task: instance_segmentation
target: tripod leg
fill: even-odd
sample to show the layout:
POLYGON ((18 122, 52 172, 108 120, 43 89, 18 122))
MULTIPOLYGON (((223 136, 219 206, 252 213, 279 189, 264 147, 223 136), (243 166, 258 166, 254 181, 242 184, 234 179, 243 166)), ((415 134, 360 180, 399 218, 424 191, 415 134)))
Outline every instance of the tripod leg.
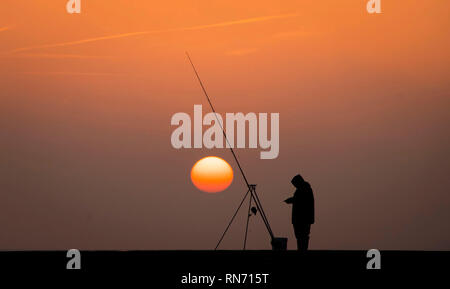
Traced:
POLYGON ((216 246, 214 250, 216 250, 220 244, 229 228, 238 212, 246 198, 250 191, 250 189, 249 189, 242 200, 234 214, 231 219, 225 230, 222 235, 216 246))
POLYGON ((252 195, 250 195, 249 202, 247 218, 246 228, 245 233, 243 249, 244 251, 246 248, 246 244, 248 232, 249 221, 251 214, 250 212, 251 208, 252 199, 252 195))
POLYGON ((270 226, 267 218, 261 204, 258 196, 256 192, 256 188, 251 191, 251 194, 259 211, 265 225, 272 239, 274 238, 274 236, 270 226))

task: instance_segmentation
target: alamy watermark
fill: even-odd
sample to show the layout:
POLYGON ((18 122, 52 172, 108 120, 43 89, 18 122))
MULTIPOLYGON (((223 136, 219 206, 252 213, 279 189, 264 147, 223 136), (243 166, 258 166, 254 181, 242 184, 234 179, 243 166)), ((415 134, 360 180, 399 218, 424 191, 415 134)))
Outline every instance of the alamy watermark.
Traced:
MULTIPOLYGON (((77 13, 77 14, 81 13, 81 0, 68 0, 67 4, 66 5, 66 9, 67 13, 72 14, 77 13)), ((369 14, 377 13, 377 14, 381 13, 381 0, 368 0, 367 4, 366 5, 366 9, 369 14)))
POLYGON ((381 0, 369 0, 366 5, 366 9, 369 14, 377 13, 377 14, 381 13, 381 0))
POLYGON ((81 0, 69 0, 66 5, 66 9, 67 13, 71 14, 76 13, 78 14, 81 13, 81 0))
POLYGON ((248 148, 255 148, 259 147, 264 150, 260 152, 260 159, 273 159, 278 157, 279 151, 279 113, 270 113, 270 136, 269 138, 268 127, 269 117, 268 113, 257 113, 250 112, 244 115, 242 112, 225 114, 225 127, 222 115, 212 112, 208 113, 203 116, 202 105, 194 105, 194 115, 192 124, 190 115, 183 112, 176 113, 171 117, 171 126, 179 126, 172 132, 171 139, 171 144, 175 149, 188 148, 200 148, 204 147, 209 149, 216 148, 246 148, 247 132, 247 124, 248 126, 248 148), (203 125, 209 126, 203 133, 203 125), (192 132, 193 127, 193 138, 191 137, 192 132), (224 132, 227 134, 225 139, 224 132))

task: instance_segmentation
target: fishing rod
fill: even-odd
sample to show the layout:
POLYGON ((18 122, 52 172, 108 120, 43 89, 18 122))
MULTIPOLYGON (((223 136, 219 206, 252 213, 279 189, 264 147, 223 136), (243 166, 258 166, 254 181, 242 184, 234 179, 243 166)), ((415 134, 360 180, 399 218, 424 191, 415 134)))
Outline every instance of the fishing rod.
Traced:
MULTIPOLYGON (((234 214, 231 219, 228 225, 222 235, 215 249, 219 246, 222 240, 225 235, 247 196, 250 192, 250 203, 251 205, 252 199, 255 203, 267 230, 271 238, 272 245, 274 245, 274 239, 279 239, 274 237, 274 236, 267 218, 263 209, 257 193, 256 192, 255 185, 249 183, 235 152, 228 139, 225 131, 221 122, 218 117, 214 107, 202 81, 187 51, 186 50, 186 55, 192 67, 197 79, 208 102, 211 109, 214 114, 219 125, 230 150, 234 158, 242 176, 248 188, 248 190, 234 214)), ((244 243, 244 250, 247 237, 247 229, 246 227, 246 231, 244 243)), ((248 228, 248 219, 247 221, 247 226, 248 228)), ((249 206, 249 212, 250 210, 250 205, 249 206)))

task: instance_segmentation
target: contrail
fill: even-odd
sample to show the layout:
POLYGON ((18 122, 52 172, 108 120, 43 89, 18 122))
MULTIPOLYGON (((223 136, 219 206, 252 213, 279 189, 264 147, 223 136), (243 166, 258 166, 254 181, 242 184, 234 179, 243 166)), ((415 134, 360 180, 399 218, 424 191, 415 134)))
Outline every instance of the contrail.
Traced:
POLYGON ((6 31, 10 29, 10 27, 0 27, 0 32, 2 32, 6 31))
POLYGON ((18 54, 12 54, 5 55, 5 57, 24 58, 38 58, 59 59, 85 59, 104 58, 112 58, 108 56, 90 55, 66 54, 62 54, 42 53, 20 53, 18 54))
POLYGON ((223 27, 235 25, 244 24, 267 21, 272 20, 293 17, 297 16, 297 14, 282 14, 278 15, 266 16, 261 17, 257 17, 219 23, 202 25, 186 27, 172 28, 159 30, 154 30, 135 32, 126 33, 90 38, 74 41, 64 42, 19 48, 13 50, 10 52, 14 53, 44 48, 50 48, 59 47, 70 46, 94 42, 104 40, 116 39, 141 35, 158 34, 158 33, 173 32, 185 31, 198 30, 212 28, 223 27))
POLYGON ((38 72, 18 72, 18 74, 37 75, 64 75, 83 76, 112 76, 117 75, 115 76, 120 76, 124 75, 124 73, 120 73, 102 72, 66 72, 62 71, 46 72, 36 71, 38 72))

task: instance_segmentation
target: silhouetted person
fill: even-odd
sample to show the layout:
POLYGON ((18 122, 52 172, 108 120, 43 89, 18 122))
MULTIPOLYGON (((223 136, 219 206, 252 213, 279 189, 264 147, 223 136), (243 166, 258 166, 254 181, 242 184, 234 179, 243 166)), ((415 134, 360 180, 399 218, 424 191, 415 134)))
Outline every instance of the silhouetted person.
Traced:
POLYGON ((304 180, 300 175, 296 175, 291 182, 296 188, 294 196, 285 200, 286 204, 292 204, 292 222, 294 229, 295 235, 297 239, 297 244, 298 250, 302 251, 306 251, 308 249, 310 229, 311 225, 315 223, 314 212, 314 199, 313 192, 309 183, 304 181, 304 180))

